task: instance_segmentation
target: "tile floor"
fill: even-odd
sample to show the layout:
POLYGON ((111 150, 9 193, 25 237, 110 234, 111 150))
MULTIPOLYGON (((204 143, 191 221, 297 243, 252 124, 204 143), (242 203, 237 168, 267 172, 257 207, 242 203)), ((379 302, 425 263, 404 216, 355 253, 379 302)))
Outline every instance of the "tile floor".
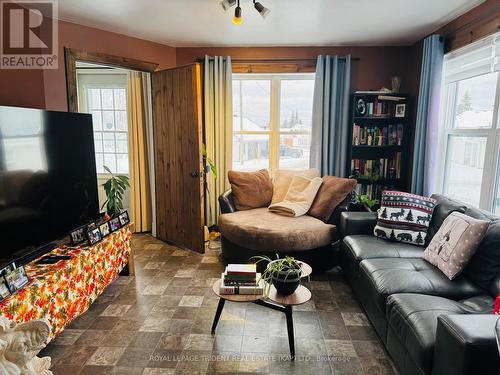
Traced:
POLYGON ((135 252, 136 277, 119 277, 96 301, 87 312, 70 324, 61 335, 48 345, 40 355, 51 355, 53 364, 52 370, 55 375, 112 374, 128 375, 246 373, 285 374, 394 374, 395 370, 383 347, 339 271, 333 271, 320 277, 314 277, 307 283, 312 292, 313 300, 294 309, 297 360, 290 362, 284 314, 250 303, 226 303, 216 334, 212 337, 210 330, 218 300, 211 291, 212 282, 220 276, 223 266, 218 260, 218 250, 209 250, 203 255, 177 248, 159 241, 148 235, 136 235, 131 242, 135 252))

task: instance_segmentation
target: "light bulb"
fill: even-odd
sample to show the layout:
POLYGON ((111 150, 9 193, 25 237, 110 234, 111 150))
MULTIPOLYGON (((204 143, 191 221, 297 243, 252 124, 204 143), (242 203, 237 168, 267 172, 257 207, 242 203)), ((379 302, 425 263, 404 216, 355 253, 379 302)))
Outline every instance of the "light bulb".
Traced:
POLYGON ((241 7, 239 6, 237 6, 235 10, 235 12, 234 16, 232 20, 234 25, 239 25, 243 23, 241 7))

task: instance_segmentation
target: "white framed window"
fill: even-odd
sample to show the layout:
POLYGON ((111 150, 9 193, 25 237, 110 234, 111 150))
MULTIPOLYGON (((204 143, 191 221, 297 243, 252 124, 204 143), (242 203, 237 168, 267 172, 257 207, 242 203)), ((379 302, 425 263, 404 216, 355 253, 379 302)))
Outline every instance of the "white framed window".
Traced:
POLYGON ((232 169, 242 171, 253 171, 264 168, 268 169, 271 174, 277 169, 309 169, 309 159, 311 138, 312 110, 314 86, 314 74, 292 74, 233 74, 233 124, 232 147, 232 169))
POLYGON ((92 69, 87 70, 83 69, 78 72, 79 111, 92 114, 94 137, 94 143, 97 173, 102 174, 107 173, 103 166, 107 166, 113 173, 129 174, 128 143, 127 89, 127 75, 121 72, 115 73, 105 70, 92 69))
POLYGON ((500 102, 500 32, 446 55, 444 60, 440 118, 439 150, 438 155, 442 155, 437 188, 444 194, 489 211, 500 213, 500 168, 499 164, 500 140, 499 108, 500 102))

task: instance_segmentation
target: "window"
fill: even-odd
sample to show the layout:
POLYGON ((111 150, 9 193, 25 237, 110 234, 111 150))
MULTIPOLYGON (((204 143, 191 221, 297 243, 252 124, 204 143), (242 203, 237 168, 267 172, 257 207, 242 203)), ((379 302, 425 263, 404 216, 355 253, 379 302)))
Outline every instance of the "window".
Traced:
POLYGON ((233 79, 233 145, 232 166, 234 170, 251 171, 266 168, 272 173, 276 168, 295 169, 304 169, 309 168, 309 151, 311 139, 312 109, 314 85, 314 74, 282 74, 278 75, 262 74, 234 74, 233 79))
POLYGON ((96 74, 93 70, 92 74, 79 74, 79 102, 81 111, 92 114, 97 173, 106 173, 104 166, 106 166, 114 173, 129 174, 128 150, 127 95, 126 89, 127 85, 127 76, 123 74, 96 74))
POLYGON ((441 167, 442 177, 438 183, 443 193, 478 207, 500 213, 500 194, 499 173, 493 171, 499 171, 500 127, 498 116, 500 97, 500 34, 497 34, 446 55, 444 62, 441 104, 439 149, 444 157, 441 167))

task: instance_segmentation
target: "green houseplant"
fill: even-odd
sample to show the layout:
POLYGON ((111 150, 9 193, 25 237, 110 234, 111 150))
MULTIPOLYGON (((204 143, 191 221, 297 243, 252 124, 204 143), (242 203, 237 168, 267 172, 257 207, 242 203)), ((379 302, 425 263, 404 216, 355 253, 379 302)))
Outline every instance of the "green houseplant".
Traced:
POLYGON ((302 273, 301 262, 296 260, 292 257, 288 256, 280 259, 277 254, 277 259, 273 260, 266 256, 260 256, 252 257, 252 259, 257 259, 257 264, 261 262, 267 262, 267 266, 261 277, 265 282, 265 286, 264 295, 268 295, 271 283, 276 289, 279 294, 288 295, 294 293, 301 283, 302 273))
POLYGON ((104 165, 104 168, 111 176, 106 182, 102 184, 106 194, 106 201, 102 204, 101 210, 106 206, 106 211, 108 215, 112 216, 119 213, 123 210, 123 196, 127 188, 130 187, 129 181, 129 177, 122 175, 114 175, 108 167, 104 165))

